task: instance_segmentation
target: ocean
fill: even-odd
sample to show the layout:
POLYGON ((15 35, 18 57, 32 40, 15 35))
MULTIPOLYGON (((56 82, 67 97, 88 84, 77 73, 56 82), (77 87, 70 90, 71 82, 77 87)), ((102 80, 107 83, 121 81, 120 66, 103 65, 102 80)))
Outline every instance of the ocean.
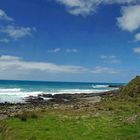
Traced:
POLYGON ((0 80, 0 103, 8 102, 13 103, 19 103, 24 102, 24 99, 29 96, 36 96, 40 94, 65 94, 70 93, 68 94, 73 94, 78 93, 76 94, 89 93, 96 93, 108 91, 112 90, 117 89, 115 86, 125 85, 121 83, 92 83, 72 82, 53 82, 35 81, 27 81, 9 80, 0 80), (111 86, 112 86, 114 87, 110 87, 111 86))

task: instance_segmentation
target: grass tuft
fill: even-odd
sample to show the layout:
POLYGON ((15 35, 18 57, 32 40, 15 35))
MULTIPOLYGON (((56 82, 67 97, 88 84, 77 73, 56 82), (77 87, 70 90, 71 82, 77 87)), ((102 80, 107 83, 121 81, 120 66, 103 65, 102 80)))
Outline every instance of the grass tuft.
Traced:
POLYGON ((38 119, 39 116, 37 112, 27 111, 22 112, 21 114, 17 114, 16 117, 18 118, 22 121, 26 122, 28 118, 29 119, 38 119))

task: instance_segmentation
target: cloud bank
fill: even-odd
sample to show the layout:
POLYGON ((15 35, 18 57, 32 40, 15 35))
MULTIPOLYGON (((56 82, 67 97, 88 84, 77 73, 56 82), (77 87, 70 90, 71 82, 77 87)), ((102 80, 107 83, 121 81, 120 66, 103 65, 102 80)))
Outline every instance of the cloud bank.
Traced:
POLYGON ((58 65, 54 63, 45 62, 41 62, 27 61, 24 60, 20 57, 4 55, 0 56, 0 71, 6 73, 4 74, 11 72, 9 71, 14 69, 14 73, 21 73, 22 75, 23 71, 25 73, 29 73, 35 71, 50 73, 60 73, 64 74, 65 73, 69 74, 88 73, 99 74, 103 73, 110 74, 114 74, 118 73, 118 71, 111 68, 98 66, 92 69, 81 66, 67 65, 58 65))

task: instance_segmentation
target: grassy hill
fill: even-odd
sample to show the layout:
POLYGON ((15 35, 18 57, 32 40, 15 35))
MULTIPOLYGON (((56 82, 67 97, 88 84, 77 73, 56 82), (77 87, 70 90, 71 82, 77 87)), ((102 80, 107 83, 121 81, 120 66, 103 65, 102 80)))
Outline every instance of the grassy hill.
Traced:
POLYGON ((128 95, 132 97, 136 96, 140 96, 140 76, 136 76, 135 78, 128 83, 128 85, 121 89, 123 90, 120 91, 121 95, 128 95))

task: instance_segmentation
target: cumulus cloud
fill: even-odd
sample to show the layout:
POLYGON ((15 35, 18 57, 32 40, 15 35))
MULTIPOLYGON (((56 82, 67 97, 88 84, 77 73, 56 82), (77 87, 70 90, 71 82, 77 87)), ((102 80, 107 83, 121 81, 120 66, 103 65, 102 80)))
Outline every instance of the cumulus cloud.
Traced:
POLYGON ((0 20, 4 20, 13 21, 13 18, 10 17, 5 13, 6 12, 1 9, 0 10, 0 20))
POLYGON ((135 40, 138 41, 140 41, 140 33, 137 33, 135 36, 135 40))
POLYGON ((128 6, 122 7, 122 8, 121 12, 122 16, 117 18, 118 24, 121 29, 132 32, 133 31, 138 29, 139 27, 140 29, 140 13, 139 15, 140 11, 140 5, 136 5, 132 6, 128 6))
POLYGON ((104 63, 109 63, 116 64, 122 62, 116 57, 118 56, 110 55, 106 56, 108 55, 102 55, 101 54, 100 59, 102 59, 104 63))
POLYGON ((33 29, 29 27, 25 27, 10 25, 3 27, 0 29, 1 33, 3 33, 7 35, 9 37, 16 40, 20 38, 21 38, 31 35, 31 32, 35 29, 33 29))
POLYGON ((134 52, 138 54, 140 54, 140 47, 137 47, 133 49, 134 52))
POLYGON ((55 0, 61 4, 66 6, 67 11, 71 14, 75 15, 79 15, 86 16, 91 14, 95 12, 97 7, 102 4, 115 4, 113 3, 120 4, 126 4, 135 3, 139 1, 140 0, 55 0))
POLYGON ((92 69, 83 67, 83 66, 65 65, 59 65, 52 63, 46 62, 42 62, 26 61, 24 60, 20 57, 4 55, 3 55, 1 56, 0 57, 0 69, 1 73, 3 70, 4 72, 8 71, 8 72, 13 69, 14 69, 15 73, 23 72, 42 71, 48 73, 66 73, 70 74, 79 73, 94 73, 98 74, 102 73, 113 74, 117 73, 117 70, 111 69, 113 68, 100 67, 96 67, 92 69))
POLYGON ((33 28, 29 27, 19 26, 15 24, 15 20, 7 15, 1 8, 0 11, 0 20, 5 20, 9 21, 7 24, 7 22, 1 25, 0 23, 0 35, 3 36, 4 36, 4 37, 0 39, 0 42, 5 43, 7 43, 11 41, 12 40, 17 40, 21 38, 25 38, 24 37, 32 35, 33 30, 34 31, 37 31, 35 27, 31 27, 33 28))

